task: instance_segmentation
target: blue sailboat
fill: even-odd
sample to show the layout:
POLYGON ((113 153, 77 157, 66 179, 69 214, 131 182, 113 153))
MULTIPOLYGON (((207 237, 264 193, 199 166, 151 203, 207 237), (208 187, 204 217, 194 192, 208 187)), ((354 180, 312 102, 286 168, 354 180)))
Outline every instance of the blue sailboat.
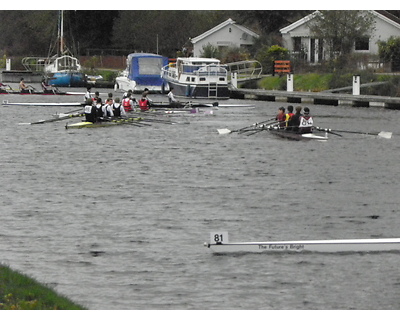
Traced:
POLYGON ((63 26, 64 22, 63 15, 63 11, 60 10, 58 27, 57 48, 57 53, 47 59, 44 69, 47 80, 47 84, 55 86, 67 87, 86 86, 86 79, 85 74, 81 72, 81 66, 79 60, 75 58, 67 47, 64 42, 63 26))

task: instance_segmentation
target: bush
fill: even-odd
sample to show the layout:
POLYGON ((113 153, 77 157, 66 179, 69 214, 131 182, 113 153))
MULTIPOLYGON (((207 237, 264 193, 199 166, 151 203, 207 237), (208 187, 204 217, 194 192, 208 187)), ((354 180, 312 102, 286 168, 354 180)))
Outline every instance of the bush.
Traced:
POLYGON ((257 52, 256 56, 256 60, 258 60, 261 64, 263 68, 264 73, 267 74, 272 74, 274 70, 274 61, 277 60, 288 60, 289 58, 289 53, 288 49, 286 49, 277 45, 272 45, 274 46, 264 46, 257 52))

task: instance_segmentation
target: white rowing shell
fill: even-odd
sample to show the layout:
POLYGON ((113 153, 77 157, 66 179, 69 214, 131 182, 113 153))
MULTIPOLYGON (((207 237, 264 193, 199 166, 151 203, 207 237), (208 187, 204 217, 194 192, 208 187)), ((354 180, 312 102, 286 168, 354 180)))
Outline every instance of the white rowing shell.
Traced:
POLYGON ((400 238, 374 239, 355 239, 333 240, 315 240, 293 241, 250 242, 230 242, 226 240, 228 236, 227 232, 215 232, 210 234, 210 242, 205 244, 212 252, 219 253, 250 252, 254 252, 258 253, 265 252, 323 252, 327 253, 338 252, 372 252, 395 251, 400 251, 400 238))
POLYGON ((69 102, 63 103, 54 103, 48 102, 50 103, 42 102, 29 102, 25 103, 21 102, 17 102, 11 103, 5 100, 1 103, 4 105, 9 106, 15 105, 13 106, 64 106, 68 107, 73 106, 83 106, 83 104, 78 102, 73 102, 67 103, 69 102))

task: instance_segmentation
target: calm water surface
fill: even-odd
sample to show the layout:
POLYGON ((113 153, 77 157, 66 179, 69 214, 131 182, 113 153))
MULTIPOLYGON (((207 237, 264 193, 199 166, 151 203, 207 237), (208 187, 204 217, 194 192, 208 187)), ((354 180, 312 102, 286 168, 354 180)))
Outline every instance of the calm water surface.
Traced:
MULTIPOLYGON (((65 121, 30 126, 17 124, 50 118, 52 114, 73 109, 52 107, 1 107, 0 169, 1 173, 0 261, 35 278, 90 309, 400 309, 400 284, 399 257, 397 253, 315 254, 263 254, 213 255, 203 245, 212 230, 228 230, 231 241, 251 241, 399 237, 400 230, 398 179, 400 175, 398 111, 310 105, 316 124, 322 127, 361 131, 390 131, 395 134, 391 140, 356 134, 343 134, 342 138, 333 135, 328 142, 299 142, 282 140, 264 132, 250 136, 236 134, 218 135, 217 128, 237 129, 273 117, 279 107, 288 103, 231 100, 222 103, 254 103, 255 108, 221 108, 212 116, 178 117, 175 125, 153 123, 150 127, 120 126, 109 128, 65 130, 65 121)), ((9 101, 81 101, 81 97, 46 97, 6 96, 9 101)), ((153 100, 167 100, 160 96, 153 96, 153 100)))

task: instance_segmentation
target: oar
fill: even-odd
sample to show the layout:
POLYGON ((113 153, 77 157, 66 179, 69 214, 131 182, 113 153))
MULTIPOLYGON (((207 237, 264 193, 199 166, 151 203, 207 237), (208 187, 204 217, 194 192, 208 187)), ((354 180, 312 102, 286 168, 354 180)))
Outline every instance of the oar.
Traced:
POLYGON ((332 130, 327 128, 313 127, 314 128, 319 131, 327 132, 328 133, 342 137, 342 135, 338 133, 334 132, 332 132, 332 130))
POLYGON ((246 133, 250 131, 261 131, 267 129, 265 128, 269 129, 271 125, 272 126, 279 123, 280 122, 275 120, 271 122, 263 122, 263 124, 259 123, 254 124, 254 127, 249 127, 248 129, 244 129, 239 132, 239 134, 244 133, 246 133))
POLYGON ((251 128, 257 126, 261 124, 264 124, 270 121, 275 120, 275 117, 270 119, 257 123, 252 124, 254 125, 244 127, 240 129, 235 130, 231 130, 226 128, 222 129, 217 129, 218 133, 221 134, 228 134, 234 132, 239 132, 244 130, 248 128, 251 128))
POLYGON ((333 131, 337 132, 348 133, 358 134, 371 135, 377 136, 382 138, 391 139, 392 135, 392 132, 388 132, 384 131, 374 133, 368 132, 357 131, 341 130, 331 129, 327 129, 329 133, 332 133, 333 131))

